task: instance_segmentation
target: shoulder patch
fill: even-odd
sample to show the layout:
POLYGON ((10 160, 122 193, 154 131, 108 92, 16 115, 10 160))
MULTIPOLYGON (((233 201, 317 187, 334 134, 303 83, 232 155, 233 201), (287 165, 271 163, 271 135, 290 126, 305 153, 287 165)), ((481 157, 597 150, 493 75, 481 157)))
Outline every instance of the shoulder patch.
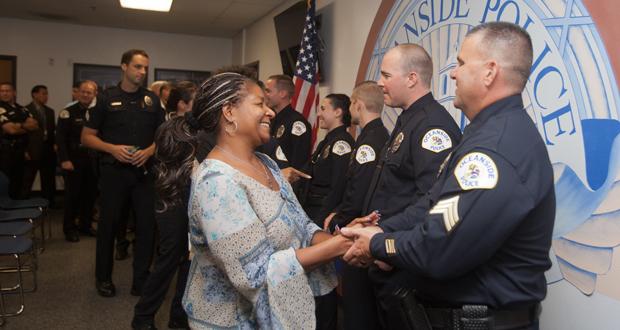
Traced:
POLYGON ((278 146, 275 153, 276 158, 281 161, 288 161, 288 160, 285 155, 281 147, 279 146, 278 146))
POLYGON ((337 155, 340 156, 350 153, 352 149, 349 143, 343 140, 338 140, 340 141, 335 142, 332 149, 332 152, 337 155))
POLYGON ((445 228, 448 233, 456 226, 460 219, 458 212, 458 207, 459 195, 446 199, 441 199, 429 212, 429 214, 437 214, 442 216, 443 223, 445 228))
POLYGON ((483 189, 492 189, 497 185, 499 175, 497 167, 493 160, 487 154, 480 152, 471 152, 462 157, 457 164, 454 171, 455 177, 462 190, 483 189))
POLYGON ((363 164, 374 161, 376 158, 376 153, 374 149, 370 146, 365 144, 361 146, 357 149, 357 150, 355 158, 356 160, 360 165, 363 164))
POLYGON ((421 147, 425 149, 437 153, 443 151, 452 147, 452 142, 450 137, 444 130, 440 129, 431 129, 426 133, 422 139, 421 147))
POLYGON ((5 114, 6 113, 6 109, 2 107, 0 107, 0 115, 5 114))
POLYGON ((63 119, 67 119, 70 118, 70 112, 68 110, 64 109, 59 113, 59 118, 63 119))
POLYGON ((296 136, 300 136, 304 134, 307 130, 305 124, 301 121, 295 121, 292 126, 291 133, 296 136))

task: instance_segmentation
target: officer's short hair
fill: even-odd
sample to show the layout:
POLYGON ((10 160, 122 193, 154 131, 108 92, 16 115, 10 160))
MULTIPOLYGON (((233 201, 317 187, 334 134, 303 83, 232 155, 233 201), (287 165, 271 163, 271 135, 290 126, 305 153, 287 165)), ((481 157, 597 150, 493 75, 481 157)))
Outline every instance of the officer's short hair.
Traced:
POLYGON ((382 89, 375 81, 363 81, 356 86, 352 92, 351 99, 355 99, 363 102, 366 108, 370 112, 377 113, 381 113, 383 109, 384 105, 384 97, 382 89))
POLYGON ((273 80, 276 82, 276 86, 278 90, 286 90, 290 98, 291 97, 293 96, 295 92, 295 87, 292 78, 287 75, 281 74, 279 75, 273 75, 268 78, 268 80, 273 80))
POLYGON ((529 77, 532 64, 533 52, 531 37, 525 30, 516 24, 505 22, 490 22, 476 26, 467 33, 466 37, 476 34, 481 34, 481 41, 478 47, 482 54, 484 54, 495 59, 502 68, 508 73, 507 77, 519 90, 523 90, 529 77))
POLYGON ((98 89, 98 87, 97 83, 91 80, 83 80, 85 81, 81 81, 77 87, 80 88, 82 87, 82 85, 88 84, 93 86, 95 90, 96 93, 98 89))
POLYGON ((137 55, 141 55, 147 58, 149 58, 148 54, 143 50, 139 49, 131 49, 123 53, 121 60, 121 64, 127 64, 127 65, 132 61, 133 57, 137 55))
POLYGON ((166 104, 166 111, 176 111, 178 102, 182 100, 186 103, 189 103, 194 97, 197 90, 197 86, 193 82, 189 81, 181 81, 171 86, 170 94, 166 104))
POLYGON ((401 67, 404 73, 416 72, 420 80, 425 87, 430 87, 433 73, 433 66, 432 59, 426 50, 422 46, 411 43, 403 43, 394 48, 399 51, 401 58, 401 67))
POLYGON ((13 83, 12 82, 4 81, 5 82, 0 82, 0 86, 4 86, 6 85, 10 86, 14 91, 15 89, 15 87, 13 83))
POLYGON ((35 93, 39 93, 40 91, 44 89, 47 90, 48 88, 44 85, 35 85, 31 90, 31 96, 35 94, 35 93))

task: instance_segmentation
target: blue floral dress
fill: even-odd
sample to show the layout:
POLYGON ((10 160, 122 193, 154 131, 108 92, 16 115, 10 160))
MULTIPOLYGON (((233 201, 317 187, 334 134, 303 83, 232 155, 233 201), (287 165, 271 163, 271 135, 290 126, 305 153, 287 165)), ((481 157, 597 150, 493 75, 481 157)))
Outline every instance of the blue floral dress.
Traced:
POLYGON ((273 191, 221 161, 210 159, 203 161, 193 175, 189 205, 190 229, 190 239, 194 254, 183 302, 192 329, 315 329, 314 297, 329 293, 338 284, 332 263, 306 273, 296 258, 295 249, 309 246, 315 232, 321 230, 305 214, 295 196, 289 183, 284 180, 275 162, 265 155, 257 153, 258 157, 266 164, 280 186, 280 191, 273 191))

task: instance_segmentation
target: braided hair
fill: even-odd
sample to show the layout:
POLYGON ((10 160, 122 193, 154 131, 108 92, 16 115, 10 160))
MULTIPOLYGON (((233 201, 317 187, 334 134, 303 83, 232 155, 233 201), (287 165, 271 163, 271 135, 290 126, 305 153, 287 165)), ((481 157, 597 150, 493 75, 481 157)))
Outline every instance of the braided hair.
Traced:
POLYGON ((188 197, 192 170, 198 144, 197 135, 199 130, 204 130, 208 132, 217 132, 222 114, 222 110, 225 105, 236 105, 248 95, 247 87, 252 80, 242 75, 234 73, 221 73, 211 77, 202 84, 197 92, 191 112, 186 113, 183 117, 176 117, 162 124, 158 129, 155 136, 156 147, 154 157, 155 188, 159 198, 158 212, 164 212, 169 209, 181 205, 188 197))

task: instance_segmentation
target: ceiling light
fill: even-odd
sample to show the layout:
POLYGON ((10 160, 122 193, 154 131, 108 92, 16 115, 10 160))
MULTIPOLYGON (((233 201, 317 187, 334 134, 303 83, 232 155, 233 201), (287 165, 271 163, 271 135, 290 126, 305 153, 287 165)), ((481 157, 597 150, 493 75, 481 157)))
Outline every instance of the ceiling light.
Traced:
POLYGON ((169 12, 171 7, 172 1, 174 0, 120 0, 121 7, 134 9, 145 10, 157 11, 164 12, 169 12))

